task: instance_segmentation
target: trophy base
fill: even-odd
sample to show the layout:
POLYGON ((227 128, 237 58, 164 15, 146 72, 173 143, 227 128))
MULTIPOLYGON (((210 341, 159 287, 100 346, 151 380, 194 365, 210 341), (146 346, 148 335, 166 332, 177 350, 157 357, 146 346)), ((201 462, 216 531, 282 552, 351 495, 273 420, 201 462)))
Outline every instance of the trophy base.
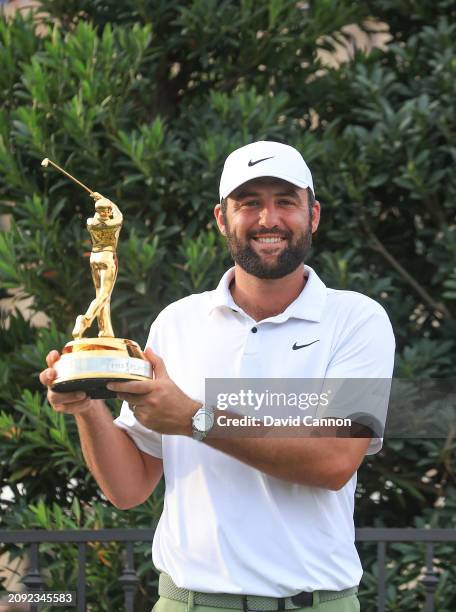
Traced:
POLYGON ((72 380, 63 380, 53 385, 52 390, 63 393, 68 392, 73 392, 84 391, 87 395, 93 399, 107 399, 116 397, 116 392, 110 390, 106 388, 106 384, 113 382, 128 382, 132 380, 144 380, 144 378, 137 377, 133 378, 120 377, 106 378, 97 377, 95 378, 83 378, 72 380))
POLYGON ((67 343, 64 348, 61 357, 53 367, 57 372, 57 376, 51 388, 58 392, 70 392, 83 391, 93 399, 102 399, 115 398, 117 393, 107 389, 106 385, 111 382, 124 382, 150 380, 153 376, 151 364, 145 358, 138 344, 130 340, 114 338, 83 338, 67 343))

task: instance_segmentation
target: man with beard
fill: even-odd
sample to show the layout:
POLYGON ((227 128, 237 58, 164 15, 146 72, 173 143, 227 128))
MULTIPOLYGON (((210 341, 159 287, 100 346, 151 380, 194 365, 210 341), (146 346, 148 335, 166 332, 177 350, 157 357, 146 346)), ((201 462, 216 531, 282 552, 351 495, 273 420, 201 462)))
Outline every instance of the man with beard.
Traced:
MULTIPOLYGON (((226 160, 220 183, 220 202, 213 210, 220 230, 226 237, 235 265, 224 274, 216 290, 186 297, 164 309, 152 325, 145 354, 154 367, 155 380, 110 385, 124 401, 119 418, 113 420, 104 403, 76 394, 58 394, 49 389, 48 398, 56 410, 75 414, 85 459, 106 496, 119 508, 132 508, 149 498, 164 470, 166 487, 164 508, 153 540, 153 561, 160 573, 158 612, 205 612, 223 610, 283 610, 316 609, 325 612, 350 612, 360 609, 356 593, 362 571, 354 543, 353 509, 357 470, 365 454, 377 453, 382 444, 378 437, 269 436, 260 425, 261 433, 246 435, 234 425, 225 429, 226 417, 243 415, 240 407, 227 412, 205 400, 205 379, 306 379, 391 378, 395 343, 388 317, 380 304, 358 293, 328 289, 305 260, 320 219, 320 204, 315 199, 311 173, 297 149, 276 142, 256 142, 234 151, 226 160)), ((54 351, 48 355, 48 369, 41 374, 42 383, 49 386, 56 374, 52 367, 59 355, 54 351)))

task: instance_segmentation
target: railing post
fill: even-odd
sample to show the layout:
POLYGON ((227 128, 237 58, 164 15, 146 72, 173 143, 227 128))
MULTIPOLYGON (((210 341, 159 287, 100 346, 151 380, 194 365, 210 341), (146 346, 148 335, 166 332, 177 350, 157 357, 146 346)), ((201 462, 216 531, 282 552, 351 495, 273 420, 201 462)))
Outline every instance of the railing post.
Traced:
POLYGON ((378 575, 378 612, 385 612, 386 607, 386 600, 385 596, 386 588, 385 581, 386 547, 386 543, 383 541, 379 541, 377 545, 377 553, 378 575))
POLYGON ((433 558, 433 543, 429 541, 426 545, 426 571, 421 580, 426 592, 426 612, 434 612, 435 592, 439 583, 439 578, 437 573, 434 569, 433 558))
MULTIPOLYGON (((30 546, 30 563, 27 572, 22 579, 22 581, 28 591, 40 590, 44 587, 44 582, 39 571, 39 543, 33 542, 30 546)), ((31 605, 30 611, 33 612, 37 612, 38 606, 31 605)))
POLYGON ((78 568, 77 591, 77 612, 85 612, 86 608, 86 573, 85 569, 86 563, 86 543, 81 541, 78 545, 78 568))
POLYGON ((31 543, 30 548, 30 563, 27 572, 22 579, 23 584, 26 586, 27 590, 39 590, 43 588, 44 582, 40 574, 39 570, 38 547, 38 543, 31 543))
POLYGON ((127 558, 123 573, 120 577, 119 581, 124 591, 125 612, 134 612, 134 598, 138 583, 139 583, 139 579, 134 569, 133 542, 127 542, 126 545, 127 558))

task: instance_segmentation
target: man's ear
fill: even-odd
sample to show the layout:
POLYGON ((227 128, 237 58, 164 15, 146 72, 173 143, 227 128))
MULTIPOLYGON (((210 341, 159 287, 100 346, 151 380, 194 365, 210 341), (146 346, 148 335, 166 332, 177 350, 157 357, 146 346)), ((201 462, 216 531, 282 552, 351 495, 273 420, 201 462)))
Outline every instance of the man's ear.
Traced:
POLYGON ((226 236, 226 230, 225 226, 222 211, 220 202, 214 205, 214 216, 216 220, 218 228, 222 235, 226 236))
POLYGON ((316 232, 320 221, 320 217, 321 207, 320 202, 316 200, 312 208, 312 233, 316 232))

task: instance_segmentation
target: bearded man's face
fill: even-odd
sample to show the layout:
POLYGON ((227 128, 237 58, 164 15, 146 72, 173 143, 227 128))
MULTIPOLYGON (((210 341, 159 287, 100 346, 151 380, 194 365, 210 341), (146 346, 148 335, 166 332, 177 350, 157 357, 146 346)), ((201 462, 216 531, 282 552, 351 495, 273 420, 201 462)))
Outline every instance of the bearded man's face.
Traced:
POLYGON ((248 273, 263 279, 275 279, 284 277, 294 271, 306 260, 312 244, 312 218, 306 191, 279 179, 264 178, 251 181, 240 187, 227 198, 226 205, 221 207, 229 251, 234 261, 248 273))

